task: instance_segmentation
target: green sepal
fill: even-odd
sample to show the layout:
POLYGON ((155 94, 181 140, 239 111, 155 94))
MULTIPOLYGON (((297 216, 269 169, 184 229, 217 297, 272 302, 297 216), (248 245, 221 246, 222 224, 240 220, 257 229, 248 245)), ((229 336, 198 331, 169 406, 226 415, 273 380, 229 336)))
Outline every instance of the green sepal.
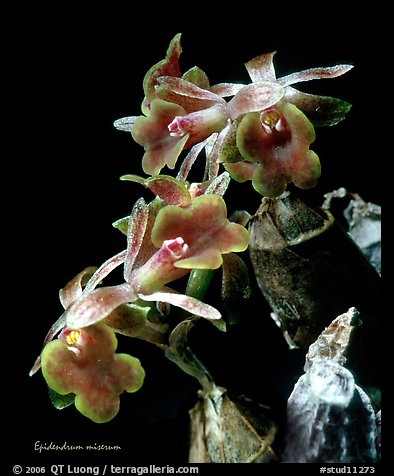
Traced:
POLYGON ((116 220, 116 221, 112 223, 112 226, 120 231, 125 235, 127 236, 128 226, 129 220, 129 216, 116 220))
POLYGON ((58 393, 50 387, 48 385, 48 391, 50 400, 53 405, 56 409, 61 410, 73 404, 75 400, 75 396, 77 396, 73 393, 70 393, 66 395, 62 395, 58 393))

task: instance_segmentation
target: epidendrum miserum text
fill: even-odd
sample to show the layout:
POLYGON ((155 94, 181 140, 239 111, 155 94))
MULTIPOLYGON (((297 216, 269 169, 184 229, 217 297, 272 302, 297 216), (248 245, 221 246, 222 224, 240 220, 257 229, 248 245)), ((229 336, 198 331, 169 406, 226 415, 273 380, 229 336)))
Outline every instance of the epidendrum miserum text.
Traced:
POLYGON ((48 443, 39 441, 36 441, 34 445, 34 450, 40 453, 44 451, 113 451, 122 450, 121 446, 117 445, 112 445, 95 443, 91 444, 81 445, 70 444, 66 442, 61 444, 57 444, 52 442, 48 443))

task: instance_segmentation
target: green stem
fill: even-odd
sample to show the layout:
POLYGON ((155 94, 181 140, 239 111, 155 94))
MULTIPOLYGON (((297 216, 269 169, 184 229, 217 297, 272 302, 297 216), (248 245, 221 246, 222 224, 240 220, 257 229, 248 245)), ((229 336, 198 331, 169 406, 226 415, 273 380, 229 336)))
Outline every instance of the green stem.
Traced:
POLYGON ((195 269, 191 271, 187 285, 185 294, 200 300, 203 300, 211 282, 213 277, 214 270, 208 269, 195 269))

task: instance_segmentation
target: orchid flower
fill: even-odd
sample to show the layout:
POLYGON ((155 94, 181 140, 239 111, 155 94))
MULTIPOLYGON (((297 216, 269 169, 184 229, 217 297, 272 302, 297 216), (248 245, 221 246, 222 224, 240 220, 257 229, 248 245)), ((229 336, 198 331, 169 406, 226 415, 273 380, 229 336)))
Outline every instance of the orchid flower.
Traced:
POLYGON ((314 187, 321 173, 320 160, 314 152, 309 150, 309 146, 315 139, 314 125, 333 125, 343 120, 351 105, 342 100, 303 93, 291 87, 292 84, 313 79, 332 78, 343 74, 351 69, 352 65, 341 65, 324 68, 313 68, 276 79, 273 61, 274 52, 255 57, 245 65, 253 82, 239 91, 229 103, 230 113, 234 121, 223 141, 221 159, 226 169, 235 180, 242 182, 252 179, 253 187, 261 194, 271 198, 280 196, 290 182, 303 189, 314 187), (275 87, 281 98, 277 102, 261 109, 256 102, 256 87, 261 89, 264 85, 271 94, 275 87), (235 115, 233 102, 244 115, 235 115))
POLYGON ((193 68, 182 77, 179 68, 179 58, 181 51, 179 34, 170 43, 167 53, 166 58, 152 67, 145 76, 143 84, 145 96, 142 108, 144 116, 134 116, 117 120, 114 125, 119 129, 130 131, 134 140, 145 148, 145 152, 142 162, 143 171, 150 175, 157 175, 165 165, 173 170, 178 157, 183 150, 203 141, 213 133, 221 130, 227 124, 228 114, 225 100, 217 94, 200 86, 207 86, 209 82, 204 72, 198 68, 193 68))
POLYGON ((81 413, 95 422, 102 423, 111 420, 118 413, 120 401, 119 396, 125 391, 132 393, 140 389, 143 383, 145 374, 139 360, 127 354, 115 354, 117 346, 117 340, 113 330, 105 324, 99 323, 77 331, 64 330, 57 339, 46 345, 42 353, 42 372, 50 388, 61 395, 75 394, 75 406, 81 413))
POLYGON ((314 126, 329 126, 334 125, 343 120, 352 106, 348 103, 339 99, 326 96, 321 96, 304 93, 292 87, 292 85, 313 80, 334 78, 343 75, 352 69, 354 65, 343 64, 327 67, 318 67, 300 71, 278 78, 276 76, 273 60, 276 52, 272 52, 266 54, 260 55, 247 62, 245 66, 253 84, 247 87, 252 87, 255 83, 268 82, 276 84, 283 88, 283 98, 297 107, 302 110, 314 126))
POLYGON ((315 138, 315 133, 312 124, 298 108, 289 102, 283 100, 275 105, 261 112, 252 112, 245 115, 239 124, 236 138, 238 147, 244 160, 240 162, 225 164, 225 168, 235 180, 242 182, 252 180, 253 186, 260 194, 269 197, 276 197, 282 194, 290 182, 303 189, 314 187, 320 174, 320 162, 318 157, 313 151, 309 150, 309 145, 315 138))

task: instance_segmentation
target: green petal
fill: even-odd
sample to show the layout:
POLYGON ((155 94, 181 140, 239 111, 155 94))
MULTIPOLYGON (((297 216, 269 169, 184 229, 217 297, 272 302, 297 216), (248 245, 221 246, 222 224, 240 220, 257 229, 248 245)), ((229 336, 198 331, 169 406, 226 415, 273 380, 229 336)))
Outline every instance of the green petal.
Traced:
POLYGON ((185 135, 181 140, 173 136, 169 141, 149 150, 143 155, 142 166, 144 172, 149 175, 158 175, 163 167, 167 165, 170 169, 174 169, 178 158, 184 147, 190 135, 185 135))
POLYGON ((168 126, 175 117, 185 115, 185 111, 181 106, 159 99, 152 100, 151 109, 151 113, 148 117, 142 116, 138 117, 133 124, 131 132, 133 139, 147 150, 148 150, 164 140, 164 138, 169 136, 168 126))
POLYGON ((350 110, 352 105, 349 103, 340 99, 326 96, 321 96, 309 94, 299 91, 291 87, 286 87, 285 97, 287 101, 293 104, 303 111, 314 126, 331 126, 336 124, 345 119, 346 115, 350 110))
POLYGON ((43 350, 41 357, 41 369, 44 377, 49 387, 57 393, 61 395, 67 395, 74 392, 74 390, 65 378, 65 372, 67 368, 64 362, 72 362, 73 357, 71 352, 67 350, 66 345, 62 341, 57 339, 48 343, 43 350))
POLYGON ((61 410, 73 404, 75 400, 75 394, 71 393, 70 394, 62 395, 58 393, 50 387, 48 385, 48 390, 50 399, 52 404, 53 404, 56 409, 61 410))
POLYGON ((187 72, 183 74, 182 79, 183 79, 196 85, 201 88, 206 89, 210 88, 210 83, 208 77, 204 71, 200 68, 197 66, 193 66, 195 67, 190 68, 187 72))
POLYGON ((150 306, 140 306, 132 303, 119 306, 106 317, 103 322, 111 327, 115 332, 132 337, 139 335, 144 326, 146 325, 147 317, 150 311, 150 306))
POLYGON ((292 173, 292 180, 294 184, 298 187, 302 189, 307 189, 312 188, 316 185, 317 181, 321 174, 321 167, 319 158, 315 152, 309 150, 305 156, 304 164, 299 164, 296 173, 292 173))
POLYGON ((192 257, 191 257, 180 260, 173 265, 178 268, 187 269, 217 269, 221 266, 223 262, 221 252, 217 249, 206 249, 194 254, 192 257))
POLYGON ((186 295, 191 296, 197 299, 202 300, 205 296, 208 290, 213 277, 213 270, 209 269, 193 269, 190 274, 189 277, 185 293, 186 295))
POLYGON ((116 220, 114 223, 113 221, 112 225, 113 227, 119 230, 125 235, 127 236, 128 230, 129 220, 129 216, 116 220))
MULTIPOLYGON (((262 129, 259 112, 252 112, 254 113, 249 113, 244 116, 238 126, 236 134, 236 144, 243 158, 251 162, 259 162, 260 160, 261 151, 266 147, 265 142, 265 137, 262 133, 262 129)), ((230 170, 226 168, 230 174, 230 170)))
POLYGON ((245 161, 240 162, 224 164, 225 168, 232 178, 238 182, 242 183, 248 180, 251 180, 258 164, 245 161))
POLYGON ((262 195, 269 198, 274 198, 280 196, 285 190, 287 185, 287 181, 282 174, 280 174, 273 168, 269 169, 263 166, 259 165, 256 169, 253 175, 252 179, 252 183, 255 190, 262 195))
POLYGON ((235 163, 241 161, 243 158, 237 146, 236 139, 236 135, 239 123, 239 119, 236 120, 231 122, 231 123, 221 145, 220 150, 218 156, 218 161, 224 163, 235 163))

